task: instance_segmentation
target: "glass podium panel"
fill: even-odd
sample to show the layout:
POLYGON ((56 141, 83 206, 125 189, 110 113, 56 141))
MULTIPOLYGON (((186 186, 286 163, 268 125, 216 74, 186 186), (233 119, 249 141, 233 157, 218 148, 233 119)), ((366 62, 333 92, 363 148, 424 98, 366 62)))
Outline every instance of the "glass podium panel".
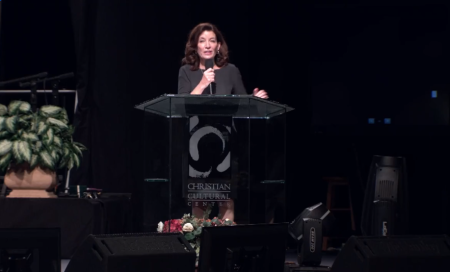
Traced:
POLYGON ((144 231, 154 231, 159 222, 171 219, 180 219, 185 214, 189 213, 202 218, 207 208, 212 209, 209 218, 215 217, 232 219, 238 224, 268 223, 285 222, 285 185, 286 113, 294 109, 284 105, 251 96, 165 95, 141 104, 135 107, 144 113, 144 174, 143 227, 144 231))

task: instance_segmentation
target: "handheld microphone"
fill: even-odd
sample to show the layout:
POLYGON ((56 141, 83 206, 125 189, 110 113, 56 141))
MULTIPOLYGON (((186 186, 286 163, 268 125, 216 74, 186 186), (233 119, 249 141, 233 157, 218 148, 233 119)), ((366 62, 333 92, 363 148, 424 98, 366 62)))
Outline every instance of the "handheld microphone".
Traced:
POLYGON ((213 59, 206 59, 205 62, 205 68, 206 70, 210 68, 213 68, 214 67, 214 63, 213 59))
MULTIPOLYGON (((205 62, 205 70, 208 70, 210 68, 214 69, 214 63, 213 59, 206 59, 205 62)), ((215 94, 215 83, 213 82, 211 82, 209 86, 210 86, 210 94, 215 94)))

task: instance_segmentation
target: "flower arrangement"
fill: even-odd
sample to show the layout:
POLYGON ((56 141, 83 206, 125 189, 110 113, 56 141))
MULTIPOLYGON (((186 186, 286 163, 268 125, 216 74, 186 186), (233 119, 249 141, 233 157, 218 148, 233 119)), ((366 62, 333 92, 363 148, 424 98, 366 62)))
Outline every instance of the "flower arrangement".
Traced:
POLYGON ((200 247, 200 237, 203 227, 219 226, 232 226, 237 224, 231 220, 227 219, 220 219, 216 217, 212 219, 208 219, 212 207, 208 207, 208 208, 205 212, 204 218, 197 218, 190 214, 186 214, 180 219, 173 219, 163 222, 165 223, 159 222, 157 230, 160 233, 182 233, 186 239, 192 246, 196 253, 197 257, 199 257, 200 247))

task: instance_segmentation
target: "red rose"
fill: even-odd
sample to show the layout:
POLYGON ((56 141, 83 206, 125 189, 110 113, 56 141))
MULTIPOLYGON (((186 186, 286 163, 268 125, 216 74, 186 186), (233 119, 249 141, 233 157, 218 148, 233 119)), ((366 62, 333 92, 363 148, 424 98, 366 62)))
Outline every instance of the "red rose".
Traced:
POLYGON ((182 232, 181 220, 179 219, 171 219, 173 220, 165 221, 163 229, 164 234, 165 233, 169 232, 171 233, 182 232), (169 223, 170 225, 170 231, 169 228, 169 223))

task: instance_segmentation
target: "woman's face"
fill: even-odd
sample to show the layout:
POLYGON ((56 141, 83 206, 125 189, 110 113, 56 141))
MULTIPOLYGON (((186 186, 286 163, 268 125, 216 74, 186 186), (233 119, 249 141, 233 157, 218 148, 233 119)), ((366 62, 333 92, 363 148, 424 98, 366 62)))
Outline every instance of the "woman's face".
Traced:
POLYGON ((220 45, 217 41, 215 33, 212 31, 204 31, 200 36, 198 41, 197 48, 197 52, 201 59, 213 59, 217 53, 220 47, 220 45))

